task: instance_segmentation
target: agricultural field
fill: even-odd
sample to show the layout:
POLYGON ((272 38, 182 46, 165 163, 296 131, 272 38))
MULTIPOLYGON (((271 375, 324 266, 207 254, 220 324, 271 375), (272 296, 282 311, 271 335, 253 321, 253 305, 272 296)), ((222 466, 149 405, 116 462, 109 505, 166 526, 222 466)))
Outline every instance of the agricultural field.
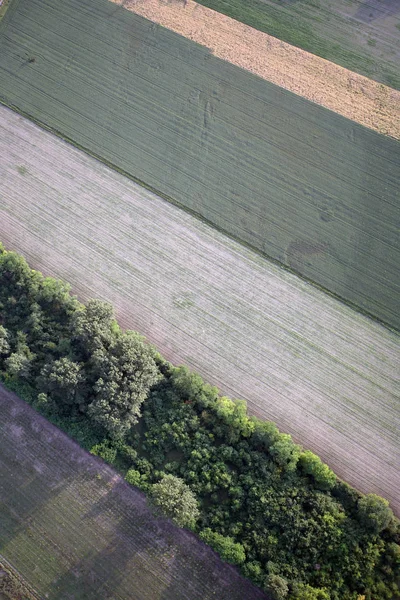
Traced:
POLYGON ((400 255, 398 232, 399 204, 400 145, 396 140, 378 134, 215 57, 206 49, 106 0, 13 0, 0 26, 0 92, 2 102, 17 109, 198 216, 397 329, 400 325, 398 270, 400 255))
POLYGON ((18 572, 0 555, 0 600, 41 600, 40 596, 23 580, 18 572))
POLYGON ((335 63, 400 90, 400 4, 396 0, 200 0, 199 3, 243 22, 251 26, 335 63))
POLYGON ((247 399, 250 413, 276 422, 282 431, 293 434, 294 439, 322 457, 344 479, 365 493, 372 491, 389 499, 393 508, 399 515, 400 449, 398 433, 400 425, 399 335, 367 318, 187 214, 3 106, 0 112, 1 139, 0 158, 2 184, 0 208, 0 239, 8 249, 22 253, 33 268, 70 282, 81 300, 96 297, 111 301, 123 326, 141 332, 174 364, 188 364, 228 396, 247 399))
POLYGON ((192 0, 185 0, 184 4, 177 2, 168 3, 161 0, 148 0, 141 2, 134 0, 111 0, 117 4, 145 18, 208 48, 213 55, 223 60, 227 61, 292 92, 376 131, 400 139, 400 133, 400 92, 310 53, 199 4, 192 0))
POLYGON ((0 545, 2 554, 30 583, 42 597, 51 600, 176 600, 209 600, 216 598, 227 600, 267 600, 265 594, 239 575, 234 568, 222 562, 216 554, 187 531, 176 528, 165 520, 154 516, 148 508, 143 493, 130 486, 105 463, 81 449, 78 445, 14 395, 0 387, 0 405, 2 417, 0 425, 0 506, 1 512, 0 545))

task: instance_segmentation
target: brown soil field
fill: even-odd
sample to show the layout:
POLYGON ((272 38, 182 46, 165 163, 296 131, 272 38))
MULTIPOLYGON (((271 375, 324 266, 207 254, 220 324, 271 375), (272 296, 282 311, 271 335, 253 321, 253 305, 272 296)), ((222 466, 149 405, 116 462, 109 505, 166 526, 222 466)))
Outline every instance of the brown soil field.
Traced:
POLYGON ((214 552, 189 532, 175 527, 165 519, 155 517, 148 508, 144 494, 129 485, 105 463, 81 449, 78 445, 13 394, 0 387, 0 510, 1 514, 0 543, 4 556, 43 597, 49 600, 212 600, 267 600, 267 596, 243 577, 231 566, 222 562, 214 552))
POLYGON ((110 0, 131 11, 207 47, 215 56, 247 70, 280 86, 376 131, 400 139, 400 92, 323 59, 198 4, 192 0, 110 0))
POLYGON ((320 455, 342 478, 364 492, 375 492, 389 499, 394 510, 400 515, 400 437, 400 352, 399 335, 360 314, 297 277, 276 266, 183 211, 137 185, 3 106, 0 110, 0 164, 2 183, 0 210, 0 239, 8 248, 22 253, 33 268, 68 281, 82 301, 95 296, 112 302, 122 326, 142 332, 173 364, 187 364, 231 397, 246 399, 251 413, 276 422, 282 431, 291 433, 296 441, 320 455))

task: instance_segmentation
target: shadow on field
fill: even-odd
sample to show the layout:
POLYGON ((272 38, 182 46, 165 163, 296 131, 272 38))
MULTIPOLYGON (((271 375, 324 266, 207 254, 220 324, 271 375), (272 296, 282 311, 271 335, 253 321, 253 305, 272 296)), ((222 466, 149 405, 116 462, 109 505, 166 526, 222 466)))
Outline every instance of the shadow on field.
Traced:
POLYGON ((368 0, 367 2, 363 2, 354 16, 355 19, 361 21, 368 23, 378 19, 386 18, 400 13, 400 4, 399 0, 368 0))
POLYGON ((214 552, 188 531, 178 529, 165 519, 155 517, 148 508, 143 494, 119 479, 112 489, 82 516, 86 524, 93 523, 93 530, 98 529, 100 523, 105 530, 106 544, 98 551, 84 557, 54 583, 53 592, 48 595, 49 600, 114 600, 118 598, 128 598, 144 600, 175 600, 180 599, 203 600, 212 596, 218 589, 218 600, 267 600, 266 594, 240 576, 237 570, 222 562, 214 552))
POLYGON ((131 489, 120 479, 104 496, 94 503, 86 513, 82 515, 86 525, 93 526, 93 531, 101 531, 99 543, 102 547, 100 551, 95 550, 78 561, 62 576, 54 584, 54 590, 47 596, 51 600, 113 600, 117 598, 146 598, 146 588, 152 589, 152 579, 156 581, 155 589, 147 596, 152 600, 159 600, 156 590, 160 590, 160 579, 154 574, 155 541, 160 534, 149 511, 143 510, 145 501, 139 502, 139 506, 129 505, 124 501, 124 492, 131 489))

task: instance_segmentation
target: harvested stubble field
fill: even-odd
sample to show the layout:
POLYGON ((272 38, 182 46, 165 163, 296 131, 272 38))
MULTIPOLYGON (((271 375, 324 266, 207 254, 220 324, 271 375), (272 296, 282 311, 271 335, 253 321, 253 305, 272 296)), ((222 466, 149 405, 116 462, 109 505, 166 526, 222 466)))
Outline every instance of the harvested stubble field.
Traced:
POLYGON ((400 5, 398 0, 199 0, 200 4, 230 16, 251 26, 319 56, 400 90, 400 5))
POLYGON ((0 94, 3 102, 14 106, 230 234, 395 327, 400 327, 398 268, 400 261, 399 237, 400 145, 396 140, 378 134, 213 56, 207 49, 105 0, 14 0, 0 25, 0 94))
POLYGON ((247 399, 251 413, 274 421, 306 447, 316 452, 342 477, 364 492, 373 491, 388 498, 394 510, 400 514, 400 446, 399 439, 400 417, 399 336, 316 289, 299 278, 283 270, 134 183, 6 108, 2 108, 0 158, 2 184, 0 210, 0 240, 26 257, 32 267, 72 283, 73 291, 83 299, 99 297, 113 302, 122 325, 144 333, 171 362, 188 364, 230 396, 247 399))
POLYGON ((217 598, 227 600, 266 600, 266 595, 239 575, 233 567, 223 563, 214 552, 188 532, 174 527, 166 520, 154 517, 147 506, 143 493, 129 486, 106 464, 86 452, 17 397, 0 387, 0 507, 1 511, 0 548, 5 556, 43 597, 50 600, 209 600, 217 598))
MULTIPOLYGON (((400 139, 400 92, 287 43, 278 38, 257 30, 242 23, 190 0, 170 2, 162 0, 110 0, 127 9, 206 47, 216 56, 333 111, 376 131, 400 139)), ((398 35, 400 47, 400 30, 398 35)))

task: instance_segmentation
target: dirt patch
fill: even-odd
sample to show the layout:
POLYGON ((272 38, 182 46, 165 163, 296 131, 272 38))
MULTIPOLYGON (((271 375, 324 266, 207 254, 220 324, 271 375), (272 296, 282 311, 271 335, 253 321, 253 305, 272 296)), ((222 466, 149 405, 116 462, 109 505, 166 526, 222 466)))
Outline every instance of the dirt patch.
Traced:
POLYGON ((173 1, 153 0, 110 0, 129 10, 207 47, 215 56, 247 70, 267 80, 376 131, 400 139, 400 92, 383 85, 307 52, 198 4, 192 0, 173 1))

